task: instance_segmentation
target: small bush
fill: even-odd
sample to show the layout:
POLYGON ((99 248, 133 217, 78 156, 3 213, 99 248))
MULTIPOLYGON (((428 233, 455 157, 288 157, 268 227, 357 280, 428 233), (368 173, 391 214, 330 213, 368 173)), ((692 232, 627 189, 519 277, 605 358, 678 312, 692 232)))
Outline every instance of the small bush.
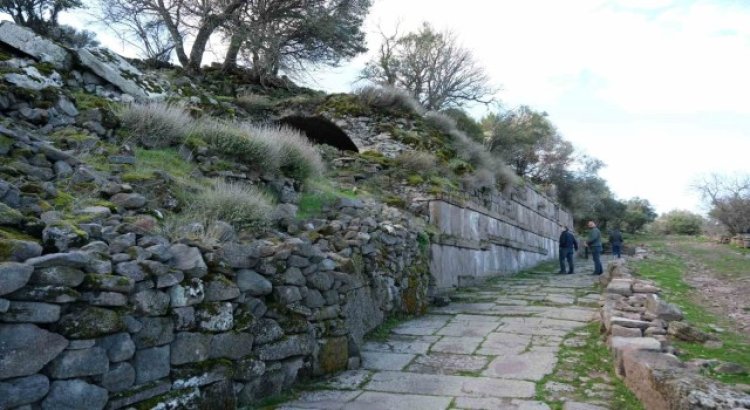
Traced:
POLYGON ((433 155, 429 153, 421 151, 409 151, 404 153, 403 153, 395 159, 396 165, 400 168, 407 171, 418 173, 431 174, 437 169, 437 158, 433 155))
POLYGON ((355 93, 362 102, 370 106, 393 111, 401 111, 418 114, 420 114, 425 111, 420 104, 409 94, 403 90, 388 86, 365 86, 355 91, 355 93))
POLYGON ((268 223, 273 210, 270 198, 255 187, 243 184, 219 181, 214 186, 203 191, 197 195, 188 213, 199 217, 206 227, 215 220, 220 220, 228 223, 239 229, 248 228, 256 228, 264 226, 268 223))
POLYGON ((124 106, 118 113, 123 126, 131 132, 132 136, 139 144, 151 148, 161 148, 179 144, 185 140, 194 126, 194 121, 184 109, 178 106, 157 102, 142 104, 135 103, 124 106))

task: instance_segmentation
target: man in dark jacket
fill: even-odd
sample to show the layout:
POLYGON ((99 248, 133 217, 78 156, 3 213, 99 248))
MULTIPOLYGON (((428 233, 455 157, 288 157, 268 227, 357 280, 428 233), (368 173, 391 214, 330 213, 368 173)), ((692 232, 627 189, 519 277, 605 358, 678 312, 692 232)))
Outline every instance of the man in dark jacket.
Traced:
POLYGON ((569 268, 567 272, 569 274, 574 274, 574 260, 573 258, 574 252, 578 250, 578 244, 574 235, 569 231, 567 226, 565 226, 563 231, 560 236, 559 241, 559 259, 560 269, 559 274, 565 274, 566 272, 565 262, 566 260, 569 268))
POLYGON ((613 256, 615 256, 619 259, 621 256, 621 247, 623 242, 623 238, 621 233, 619 229, 615 228, 610 234, 609 241, 612 247, 612 252, 613 256))
POLYGON ((588 226, 590 230, 585 246, 591 251, 592 257, 594 264, 594 275, 599 275, 603 273, 603 268, 601 262, 600 257, 602 250, 601 232, 596 226, 595 221, 589 221, 588 226))

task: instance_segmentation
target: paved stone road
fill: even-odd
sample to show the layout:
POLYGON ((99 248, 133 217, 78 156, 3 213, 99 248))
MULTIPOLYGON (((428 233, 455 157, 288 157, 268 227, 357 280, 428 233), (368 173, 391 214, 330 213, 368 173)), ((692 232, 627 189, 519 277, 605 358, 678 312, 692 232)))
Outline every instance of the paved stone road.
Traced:
MULTIPOLYGON (((386 342, 367 342, 362 348, 362 370, 344 372, 326 383, 324 389, 306 392, 296 401, 281 405, 280 409, 494 409, 539 410, 550 409, 546 404, 535 400, 536 383, 553 370, 557 361, 556 355, 564 336, 592 320, 598 311, 595 307, 600 296, 594 287, 596 278, 587 274, 592 270, 586 266, 579 266, 581 273, 573 275, 538 274, 494 280, 480 288, 464 289, 453 297, 454 302, 445 307, 433 308, 427 315, 401 324, 394 329, 386 342)), ((601 408, 569 403, 566 408, 601 408)))

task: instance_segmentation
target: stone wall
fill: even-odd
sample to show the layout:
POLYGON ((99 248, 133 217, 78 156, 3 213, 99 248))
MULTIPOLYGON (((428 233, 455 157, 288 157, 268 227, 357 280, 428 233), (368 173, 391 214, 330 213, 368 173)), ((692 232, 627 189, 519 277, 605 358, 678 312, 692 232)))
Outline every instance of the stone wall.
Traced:
MULTIPOLYGON (((96 172, 75 157, 48 144, 43 137, 30 131, 0 127, 2 158, 0 174, 0 408, 90 409, 151 408, 163 402, 183 408, 233 408, 286 389, 300 378, 359 367, 359 346, 365 333, 379 325, 386 316, 395 312, 421 313, 426 307, 428 282, 426 238, 418 219, 386 206, 355 200, 340 200, 319 219, 303 221, 282 217, 280 228, 246 240, 224 223, 209 228, 222 240, 212 243, 193 238, 174 241, 160 230, 153 195, 162 187, 129 185, 114 174, 96 172), (54 210, 50 204, 65 205, 66 193, 86 189, 100 205, 74 207, 70 212, 54 210)), ((207 230, 194 224, 186 228, 200 233, 207 230)))
POLYGON ((430 270, 434 278, 437 293, 493 275, 513 273, 557 257, 558 247, 557 243, 562 226, 572 226, 572 217, 551 200, 529 187, 520 187, 510 195, 464 196, 459 198, 446 196, 428 201, 429 222, 437 228, 438 234, 434 235, 431 247, 430 270))
MULTIPOLYGON (((607 341, 615 357, 615 365, 617 373, 648 410, 716 409, 721 410, 750 409, 750 395, 708 378, 701 374, 705 361, 682 362, 676 355, 676 349, 670 344, 671 338, 717 347, 718 342, 712 335, 705 333, 683 321, 683 314, 677 306, 667 303, 659 297, 660 289, 651 282, 634 278, 629 272, 623 260, 609 263, 607 271, 601 278, 602 285, 606 286, 604 303, 601 312, 603 328, 608 336, 607 341)), ((638 250, 635 257, 643 257, 644 251, 638 250)))

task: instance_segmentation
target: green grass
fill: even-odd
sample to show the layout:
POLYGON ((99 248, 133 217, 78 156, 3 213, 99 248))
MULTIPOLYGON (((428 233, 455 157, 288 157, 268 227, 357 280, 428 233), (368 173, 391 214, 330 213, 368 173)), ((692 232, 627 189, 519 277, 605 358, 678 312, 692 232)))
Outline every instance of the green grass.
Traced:
POLYGON ((152 179, 154 171, 164 171, 176 178, 190 178, 195 170, 195 165, 184 160, 175 148, 151 149, 137 148, 135 153, 136 161, 134 169, 124 174, 123 179, 127 182, 133 182, 152 179))
POLYGON ((338 198, 346 198, 353 199, 358 198, 356 194, 349 190, 341 190, 336 188, 327 180, 319 179, 312 182, 302 194, 300 199, 297 217, 301 220, 319 216, 321 215, 324 207, 333 204, 338 198))
MULTIPOLYGON (((718 334, 713 327, 718 326, 725 329, 731 328, 726 318, 714 314, 699 303, 698 293, 682 279, 686 269, 685 262, 669 250, 665 239, 652 239, 645 242, 656 255, 650 258, 632 263, 638 276, 653 280, 663 291, 663 298, 680 307, 685 316, 685 320, 705 332, 712 334, 722 342, 723 346, 719 348, 709 348, 700 344, 677 341, 673 344, 682 352, 681 358, 685 360, 698 359, 712 359, 740 364, 750 370, 750 342, 747 337, 729 330, 718 334)), ((701 260, 719 275, 734 275, 739 262, 713 263, 714 257, 701 252, 694 255, 701 260)), ((715 373, 712 369, 707 369, 705 373, 710 377, 726 383, 735 383, 750 384, 750 375, 732 375, 715 373)), ((697 239, 676 238, 671 241, 683 252, 696 253, 697 239)), ((714 253, 728 254, 720 249, 714 253)))
POLYGON ((567 384, 574 388, 574 392, 564 393, 565 396, 582 402, 588 401, 587 390, 591 390, 594 384, 605 384, 613 387, 612 395, 609 401, 612 408, 620 410, 643 410, 642 405, 634 395, 615 374, 611 354, 602 340, 599 329, 600 324, 596 322, 586 326, 579 331, 572 333, 565 338, 567 339, 580 337, 575 333, 581 333, 585 342, 582 346, 574 347, 562 345, 558 355, 558 362, 554 371, 538 382, 536 386, 536 399, 547 403, 554 410, 561 410, 564 404, 563 400, 552 400, 544 389, 546 383, 552 381, 567 384))

